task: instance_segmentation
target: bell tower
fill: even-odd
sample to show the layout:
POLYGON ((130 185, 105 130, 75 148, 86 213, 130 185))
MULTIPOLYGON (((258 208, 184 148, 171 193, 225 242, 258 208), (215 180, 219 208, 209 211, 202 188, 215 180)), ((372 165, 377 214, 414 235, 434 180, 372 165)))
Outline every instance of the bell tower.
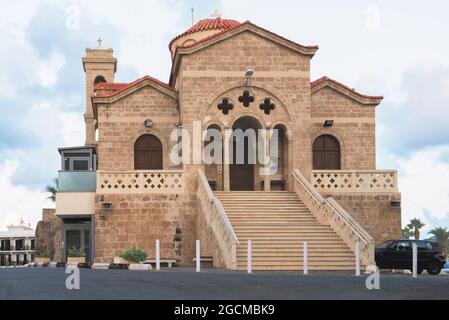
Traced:
POLYGON ((82 60, 85 74, 86 98, 86 110, 84 115, 86 130, 86 145, 95 144, 95 131, 97 127, 95 118, 94 117, 93 108, 91 98, 94 93, 94 88, 96 84, 103 82, 114 82, 114 78, 117 68, 117 60, 113 55, 113 49, 106 49, 101 47, 102 40, 99 38, 97 47, 93 49, 87 48, 85 56, 82 60))

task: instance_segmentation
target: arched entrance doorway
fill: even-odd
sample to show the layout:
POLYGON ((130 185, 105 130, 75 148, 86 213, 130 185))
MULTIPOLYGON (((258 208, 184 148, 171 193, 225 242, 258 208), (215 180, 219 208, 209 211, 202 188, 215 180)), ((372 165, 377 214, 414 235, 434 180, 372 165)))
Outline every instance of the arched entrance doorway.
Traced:
POLYGON ((229 168, 230 180, 230 191, 254 191, 255 189, 256 172, 257 164, 257 151, 258 129, 262 129, 259 123, 256 119, 248 116, 237 119, 232 128, 233 132, 230 142, 230 164, 229 168))
POLYGON ((162 144, 160 140, 155 136, 150 134, 146 134, 138 138, 134 146, 134 164, 135 170, 163 170, 163 155, 162 144))

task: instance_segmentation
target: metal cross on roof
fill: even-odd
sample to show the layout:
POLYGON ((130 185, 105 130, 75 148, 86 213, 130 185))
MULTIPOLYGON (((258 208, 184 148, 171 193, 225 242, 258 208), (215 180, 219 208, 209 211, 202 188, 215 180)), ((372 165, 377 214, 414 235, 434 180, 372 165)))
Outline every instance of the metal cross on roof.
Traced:
POLYGON ((221 14, 216 8, 213 13, 212 12, 211 17, 216 18, 221 18, 221 14))
POLYGON ((98 38, 97 43, 98 41, 98 48, 100 48, 103 41, 101 38, 98 38))

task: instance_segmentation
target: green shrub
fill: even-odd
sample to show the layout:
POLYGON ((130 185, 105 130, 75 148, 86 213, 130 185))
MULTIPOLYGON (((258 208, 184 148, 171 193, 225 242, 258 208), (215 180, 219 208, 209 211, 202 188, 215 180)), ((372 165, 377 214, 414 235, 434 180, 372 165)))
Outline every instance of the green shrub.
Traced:
POLYGON ((50 254, 48 250, 44 250, 42 251, 38 253, 37 252, 37 257, 40 258, 50 258, 50 254))
POLYGON ((68 249, 68 257, 84 257, 85 255, 84 251, 80 248, 72 247, 74 248, 68 249))
POLYGON ((133 247, 133 248, 126 250, 120 257, 127 260, 131 262, 137 263, 140 262, 145 261, 147 257, 147 253, 143 250, 136 247, 133 247))

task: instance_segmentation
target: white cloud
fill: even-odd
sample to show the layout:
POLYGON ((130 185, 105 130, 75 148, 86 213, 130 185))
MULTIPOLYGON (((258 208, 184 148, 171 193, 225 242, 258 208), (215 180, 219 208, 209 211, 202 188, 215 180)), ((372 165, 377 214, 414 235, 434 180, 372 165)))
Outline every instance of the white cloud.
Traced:
POLYGON ((18 186, 11 183, 11 178, 20 166, 21 164, 18 162, 8 160, 0 164, 0 219, 0 229, 5 229, 7 225, 14 224, 18 224, 21 218, 28 223, 30 223, 34 228, 41 217, 41 209, 47 207, 52 207, 51 202, 47 198, 48 194, 39 190, 33 190, 22 186, 18 186))
POLYGON ((433 227, 427 220, 426 213, 433 219, 442 220, 449 218, 449 189, 448 185, 449 177, 449 163, 442 158, 445 155, 449 154, 449 145, 444 146, 431 147, 412 153, 408 158, 396 158, 399 175, 399 188, 402 194, 402 218, 403 224, 407 223, 413 218, 419 218, 426 222, 426 226, 423 231, 427 231, 433 227))
POLYGON ((53 52, 48 60, 41 61, 39 68, 38 74, 39 80, 40 85, 44 87, 50 87, 56 85, 58 80, 58 74, 59 72, 65 64, 65 58, 62 54, 57 52, 53 52))
POLYGON ((16 40, 22 43, 25 41, 25 31, 31 19, 39 6, 43 1, 37 0, 26 1, 26 3, 23 1, 2 1, 0 5, 1 5, 0 16, 0 32, 7 32, 13 34, 16 40))
MULTIPOLYGON (((80 0, 79 4, 81 8, 82 15, 99 24, 109 24, 118 29, 119 46, 115 48, 120 65, 133 67, 141 74, 149 74, 167 82, 169 76, 171 61, 168 45, 167 36, 170 35, 174 36, 182 30, 179 26, 179 22, 182 10, 187 10, 180 2, 169 1, 139 0, 133 1, 132 5, 124 6, 122 1, 112 0, 100 0, 96 1, 80 0)), ((108 47, 108 39, 104 39, 103 46, 108 47)))

